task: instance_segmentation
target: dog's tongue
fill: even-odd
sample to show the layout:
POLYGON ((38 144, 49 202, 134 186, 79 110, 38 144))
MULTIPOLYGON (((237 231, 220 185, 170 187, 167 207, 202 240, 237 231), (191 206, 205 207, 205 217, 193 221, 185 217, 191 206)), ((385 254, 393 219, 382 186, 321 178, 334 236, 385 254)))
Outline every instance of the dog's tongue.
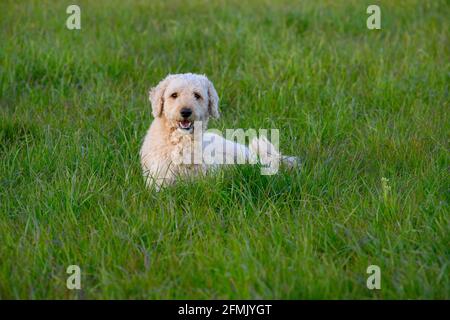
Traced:
POLYGON ((189 128, 191 124, 191 122, 187 120, 184 120, 180 122, 182 128, 189 128))

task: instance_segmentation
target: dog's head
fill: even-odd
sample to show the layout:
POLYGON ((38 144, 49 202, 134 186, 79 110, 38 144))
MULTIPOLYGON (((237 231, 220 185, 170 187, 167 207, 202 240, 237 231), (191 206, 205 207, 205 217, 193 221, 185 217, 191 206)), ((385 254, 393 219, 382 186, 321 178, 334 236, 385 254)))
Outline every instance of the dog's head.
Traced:
POLYGON ((184 133, 193 133, 194 121, 202 121, 205 127, 210 116, 215 118, 219 118, 218 105, 219 99, 216 91, 213 85, 206 76, 189 73, 185 74, 179 74, 169 75, 164 79, 155 87, 150 90, 149 96, 152 106, 152 113, 155 118, 160 117, 164 117, 167 121, 170 127, 177 129, 184 133))

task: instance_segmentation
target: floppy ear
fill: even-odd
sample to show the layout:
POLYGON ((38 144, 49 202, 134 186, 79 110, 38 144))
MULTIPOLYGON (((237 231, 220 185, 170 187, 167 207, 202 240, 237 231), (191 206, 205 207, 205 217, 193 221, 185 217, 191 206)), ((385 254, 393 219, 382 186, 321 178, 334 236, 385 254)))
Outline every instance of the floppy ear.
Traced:
POLYGON ((214 118, 219 118, 220 116, 218 108, 219 100, 218 94, 217 93, 211 81, 207 80, 208 82, 208 93, 209 99, 208 108, 210 116, 214 118))
POLYGON ((152 114, 155 118, 160 116, 162 113, 164 102, 164 93, 169 83, 173 76, 169 75, 164 79, 155 87, 151 88, 150 92, 149 93, 149 99, 151 103, 152 107, 152 114))

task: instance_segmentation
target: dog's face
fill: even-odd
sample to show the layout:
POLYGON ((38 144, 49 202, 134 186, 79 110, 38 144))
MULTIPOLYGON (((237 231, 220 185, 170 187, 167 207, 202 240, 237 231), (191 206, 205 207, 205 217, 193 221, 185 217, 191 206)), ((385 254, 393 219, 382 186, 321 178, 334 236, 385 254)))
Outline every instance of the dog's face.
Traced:
POLYGON ((213 85, 205 76, 187 73, 189 74, 183 74, 169 75, 150 91, 150 100, 152 104, 152 112, 154 117, 165 117, 169 126, 184 133, 193 133, 194 121, 202 121, 205 127, 210 116, 215 117, 219 117, 218 108, 218 98, 217 93, 213 85))

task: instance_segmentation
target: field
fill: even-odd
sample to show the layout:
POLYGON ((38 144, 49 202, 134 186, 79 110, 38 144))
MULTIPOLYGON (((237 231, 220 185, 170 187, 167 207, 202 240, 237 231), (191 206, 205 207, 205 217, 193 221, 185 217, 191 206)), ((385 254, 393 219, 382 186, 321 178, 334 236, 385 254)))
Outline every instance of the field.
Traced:
POLYGON ((446 0, 428 1, 136 1, 76 1, 81 9, 81 30, 66 29, 68 1, 0 1, 0 299, 209 299, 450 299, 449 137, 449 5, 446 0), (167 74, 180 72, 204 73, 213 81, 220 97, 221 119, 209 122, 214 128, 279 128, 281 151, 302 158, 302 169, 263 177, 256 166, 237 166, 212 177, 179 184, 158 193, 145 188, 139 162, 139 146, 152 119, 147 91, 167 74), (76 264, 82 269, 81 290, 66 289, 67 266, 76 264), (381 30, 369 30, 366 26, 368 4, 378 4, 381 9, 381 30), (381 270, 381 290, 369 290, 366 285, 368 265, 378 265, 381 270))

